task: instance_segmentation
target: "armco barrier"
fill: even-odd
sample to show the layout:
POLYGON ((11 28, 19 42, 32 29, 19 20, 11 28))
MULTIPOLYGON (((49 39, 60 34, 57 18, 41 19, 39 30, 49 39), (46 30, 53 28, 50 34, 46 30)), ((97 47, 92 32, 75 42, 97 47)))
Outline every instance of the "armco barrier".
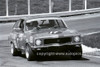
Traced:
POLYGON ((100 8, 94 8, 92 9, 83 10, 79 10, 71 11, 72 12, 68 11, 58 12, 50 13, 46 13, 38 14, 24 15, 20 15, 6 16, 0 16, 0 21, 11 21, 16 20, 22 18, 33 18, 46 17, 55 16, 59 17, 63 17, 75 15, 87 14, 91 13, 95 13, 100 12, 100 8))

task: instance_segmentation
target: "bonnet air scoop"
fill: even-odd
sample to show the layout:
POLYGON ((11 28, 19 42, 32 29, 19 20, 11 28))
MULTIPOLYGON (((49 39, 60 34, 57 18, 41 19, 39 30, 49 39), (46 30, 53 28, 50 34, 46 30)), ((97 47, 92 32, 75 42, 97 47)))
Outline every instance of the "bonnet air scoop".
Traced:
POLYGON ((59 31, 51 31, 48 33, 53 34, 59 34, 63 32, 59 31))

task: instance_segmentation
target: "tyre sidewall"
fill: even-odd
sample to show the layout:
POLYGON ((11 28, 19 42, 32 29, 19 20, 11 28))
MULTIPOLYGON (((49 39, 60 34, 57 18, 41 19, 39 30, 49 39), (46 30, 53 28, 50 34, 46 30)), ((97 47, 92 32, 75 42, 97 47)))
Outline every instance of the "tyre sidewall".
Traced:
POLYGON ((35 55, 32 50, 29 46, 26 46, 25 53, 26 58, 29 62, 30 61, 34 60, 36 56, 35 55), (27 55, 28 53, 28 57, 27 55))
POLYGON ((13 56, 17 56, 18 55, 18 51, 15 47, 14 43, 12 43, 11 46, 11 53, 13 56))
POLYGON ((75 48, 77 49, 73 52, 80 53, 77 55, 71 55, 71 58, 74 59, 81 59, 82 57, 82 47, 80 46, 79 48, 75 48))

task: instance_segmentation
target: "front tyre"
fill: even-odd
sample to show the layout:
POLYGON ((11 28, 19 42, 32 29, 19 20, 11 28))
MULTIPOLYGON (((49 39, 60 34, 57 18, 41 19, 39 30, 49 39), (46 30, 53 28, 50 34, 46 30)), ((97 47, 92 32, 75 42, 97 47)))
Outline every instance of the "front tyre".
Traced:
POLYGON ((15 47, 15 46, 12 42, 11 44, 11 54, 14 56, 18 56, 19 52, 15 47))
POLYGON ((71 55, 71 58, 74 59, 81 59, 82 57, 82 47, 81 46, 77 48, 71 53, 77 53, 77 55, 71 55))
POLYGON ((26 46, 25 55, 26 55, 26 59, 29 61, 31 61, 35 59, 35 55, 34 54, 29 46, 26 46))
POLYGON ((76 55, 74 56, 75 55, 71 56, 71 58, 77 60, 77 59, 81 59, 82 57, 82 55, 76 55))

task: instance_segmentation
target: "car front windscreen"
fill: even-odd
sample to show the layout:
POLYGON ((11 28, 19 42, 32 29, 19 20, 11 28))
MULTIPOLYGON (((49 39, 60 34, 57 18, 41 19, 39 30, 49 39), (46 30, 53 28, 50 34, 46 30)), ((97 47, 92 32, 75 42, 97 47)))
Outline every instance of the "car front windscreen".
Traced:
POLYGON ((35 21, 31 21, 27 23, 26 22, 26 26, 28 30, 32 30, 38 28, 38 29, 42 29, 55 28, 66 28, 66 27, 62 20, 58 19, 50 19, 48 20, 41 20, 35 21))

